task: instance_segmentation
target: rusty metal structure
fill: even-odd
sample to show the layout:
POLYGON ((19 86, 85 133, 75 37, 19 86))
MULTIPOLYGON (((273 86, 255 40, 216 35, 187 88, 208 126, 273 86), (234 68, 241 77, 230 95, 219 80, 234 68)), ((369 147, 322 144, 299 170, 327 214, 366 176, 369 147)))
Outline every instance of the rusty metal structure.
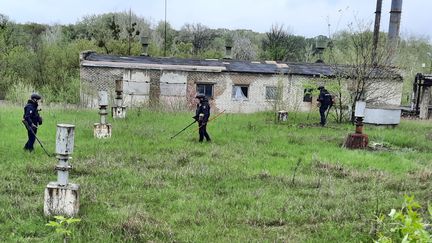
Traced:
POLYGON ((356 127, 355 129, 355 133, 348 134, 347 138, 345 142, 344 147, 351 149, 364 149, 368 147, 368 135, 363 133, 363 124, 364 126, 363 120, 365 116, 366 105, 366 101, 358 101, 356 102, 355 111, 355 116, 356 118, 355 123, 356 127))
POLYGON ((419 116, 420 118, 425 119, 429 118, 429 114, 431 113, 432 108, 430 105, 431 97, 432 78, 432 74, 427 74, 417 73, 414 80, 413 87, 412 103, 411 107, 413 112, 415 116, 419 116))

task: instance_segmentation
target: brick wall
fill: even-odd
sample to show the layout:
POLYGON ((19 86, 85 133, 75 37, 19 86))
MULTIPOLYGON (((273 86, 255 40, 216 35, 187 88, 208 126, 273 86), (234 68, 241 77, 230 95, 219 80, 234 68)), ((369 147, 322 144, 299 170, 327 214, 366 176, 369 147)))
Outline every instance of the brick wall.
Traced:
POLYGON ((123 78, 123 69, 111 68, 89 67, 82 67, 82 65, 80 69, 81 89, 81 101, 83 105, 91 107, 96 107, 98 102, 97 92, 102 90, 108 91, 112 98, 114 98, 115 80, 123 78))
MULTIPOLYGON (((115 80, 123 77, 124 85, 124 99, 125 105, 130 106, 156 104, 174 110, 188 109, 194 110, 196 102, 194 98, 197 92, 196 88, 197 84, 213 84, 213 97, 209 100, 214 112, 219 112, 223 110, 227 112, 244 113, 268 110, 308 111, 315 106, 316 97, 312 97, 312 102, 303 102, 304 90, 304 84, 316 82, 317 78, 313 78, 296 75, 260 74, 216 72, 176 71, 146 70, 138 70, 96 67, 81 67, 80 72, 82 84, 81 92, 82 102, 88 106, 97 106, 97 90, 107 90, 110 95, 110 100, 114 101, 115 80), (248 88, 248 100, 237 100, 232 97, 233 89, 237 84, 248 88), (265 91, 268 86, 275 87, 282 92, 282 98, 278 100, 267 100, 265 91)), ((386 95, 384 99, 380 98, 381 101, 393 104, 400 104, 400 90, 402 86, 402 82, 390 84, 381 89, 379 85, 373 88, 380 91, 374 93, 382 96, 386 95), (388 89, 393 89, 390 93, 388 89)))

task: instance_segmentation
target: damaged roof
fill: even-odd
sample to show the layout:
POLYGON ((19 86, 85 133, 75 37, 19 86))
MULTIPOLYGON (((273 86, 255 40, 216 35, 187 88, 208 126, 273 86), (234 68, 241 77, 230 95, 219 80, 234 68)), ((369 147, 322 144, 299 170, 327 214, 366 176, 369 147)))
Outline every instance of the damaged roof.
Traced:
MULTIPOLYGON (((334 76, 336 72, 332 66, 324 63, 297 63, 269 61, 259 62, 243 61, 227 59, 195 59, 155 57, 143 56, 119 56, 98 54, 92 51, 82 52, 80 58, 81 62, 80 66, 95 67, 109 67, 124 68, 145 69, 191 71, 216 72, 254 73, 255 74, 288 74, 310 76, 334 76)), ((347 68, 341 65, 337 67, 339 70, 347 68)))

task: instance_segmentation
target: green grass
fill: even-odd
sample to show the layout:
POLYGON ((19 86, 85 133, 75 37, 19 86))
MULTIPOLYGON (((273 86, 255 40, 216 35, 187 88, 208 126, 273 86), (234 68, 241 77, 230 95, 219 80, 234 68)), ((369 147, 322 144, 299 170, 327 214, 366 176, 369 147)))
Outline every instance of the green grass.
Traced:
MULTIPOLYGON (((80 211, 78 217, 83 220, 73 229, 72 242, 87 242, 151 241, 160 242, 282 242, 368 242, 375 237, 370 231, 376 215, 389 212, 391 208, 399 207, 405 194, 413 194, 424 207, 431 200, 432 154, 432 123, 423 121, 404 121, 394 129, 366 125, 364 129, 370 141, 386 145, 383 150, 349 150, 341 147, 348 133, 355 131, 352 125, 331 123, 325 129, 317 126, 318 114, 291 114, 287 123, 275 125, 272 113, 242 114, 225 114, 209 124, 208 130, 213 139, 212 143, 198 143, 196 125, 173 139, 169 138, 191 122, 192 113, 165 113, 142 110, 129 110, 125 120, 109 120, 113 128, 113 138, 102 140, 93 138, 93 123, 100 121, 96 110, 47 109, 42 111, 44 122, 38 133, 48 151, 54 152, 56 123, 76 124, 74 153, 70 162, 74 167, 70 177, 71 182, 81 185, 80 211)), ((57 177, 53 169, 57 161, 45 155, 38 144, 33 154, 25 153, 22 148, 27 139, 25 129, 21 123, 22 107, 0 106, 0 241, 13 242, 58 242, 52 228, 44 226, 50 219, 43 216, 43 192, 49 181, 56 181, 57 177)))

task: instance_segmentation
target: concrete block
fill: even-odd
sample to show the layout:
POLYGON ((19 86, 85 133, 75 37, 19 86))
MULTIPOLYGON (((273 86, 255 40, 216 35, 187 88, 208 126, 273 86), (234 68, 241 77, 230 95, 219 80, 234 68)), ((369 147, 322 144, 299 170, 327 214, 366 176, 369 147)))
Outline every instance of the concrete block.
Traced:
POLYGON ((70 183, 65 186, 61 186, 56 183, 58 182, 50 182, 47 186, 45 190, 44 203, 44 215, 49 216, 62 215, 68 217, 73 217, 77 215, 79 210, 79 185, 70 183))
POLYGON ((112 128, 111 124, 108 124, 94 123, 94 137, 99 138, 110 138, 112 133, 112 128))
POLYGON ((284 110, 280 110, 282 111, 278 111, 277 116, 278 123, 279 122, 286 122, 288 118, 288 112, 284 110))
POLYGON ((122 106, 117 106, 119 107, 112 107, 112 117, 115 118, 119 118, 121 119, 126 117, 126 107, 122 106))

